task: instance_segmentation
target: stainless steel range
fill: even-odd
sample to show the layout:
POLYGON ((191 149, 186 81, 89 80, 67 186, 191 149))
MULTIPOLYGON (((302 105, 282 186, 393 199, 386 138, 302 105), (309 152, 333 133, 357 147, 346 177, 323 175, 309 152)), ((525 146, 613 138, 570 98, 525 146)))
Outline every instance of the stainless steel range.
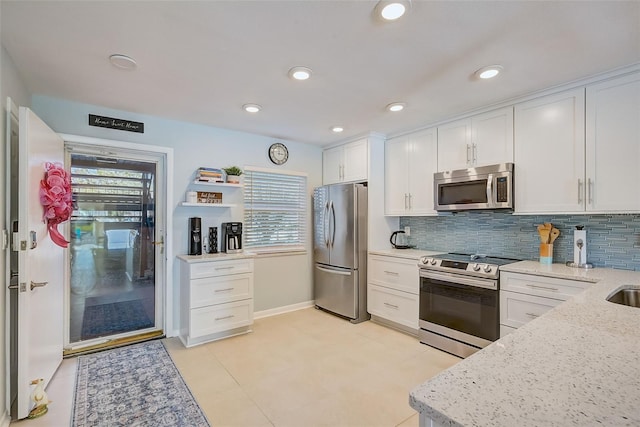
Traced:
POLYGON ((514 259, 454 253, 422 257, 419 262, 420 276, 419 338, 421 342, 461 357, 467 357, 499 338, 499 266, 519 261, 514 259))

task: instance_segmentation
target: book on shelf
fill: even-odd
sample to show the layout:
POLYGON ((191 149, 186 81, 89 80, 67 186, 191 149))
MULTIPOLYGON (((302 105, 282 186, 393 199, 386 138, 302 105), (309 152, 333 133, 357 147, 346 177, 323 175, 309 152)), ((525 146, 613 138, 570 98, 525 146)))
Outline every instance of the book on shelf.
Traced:
POLYGON ((196 182, 207 183, 224 183, 224 179, 220 178, 208 177, 198 177, 197 179, 196 177, 196 182))

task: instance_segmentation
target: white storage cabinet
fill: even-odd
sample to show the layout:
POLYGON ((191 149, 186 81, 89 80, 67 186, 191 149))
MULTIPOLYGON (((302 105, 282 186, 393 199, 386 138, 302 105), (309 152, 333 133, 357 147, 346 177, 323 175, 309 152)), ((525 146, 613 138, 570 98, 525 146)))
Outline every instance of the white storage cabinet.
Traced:
POLYGON ((253 321, 253 258, 231 258, 225 255, 210 256, 180 256, 181 293, 180 338, 186 347, 248 332, 253 321))
POLYGON ((328 149, 323 151, 323 181, 324 185, 345 182, 353 182, 366 181, 368 178, 368 139, 363 139, 328 149))
POLYGON ((367 302, 368 312, 372 315, 372 319, 403 330, 416 335, 419 328, 418 324, 419 314, 419 270, 417 264, 417 260, 370 254, 368 258, 368 287, 367 302))

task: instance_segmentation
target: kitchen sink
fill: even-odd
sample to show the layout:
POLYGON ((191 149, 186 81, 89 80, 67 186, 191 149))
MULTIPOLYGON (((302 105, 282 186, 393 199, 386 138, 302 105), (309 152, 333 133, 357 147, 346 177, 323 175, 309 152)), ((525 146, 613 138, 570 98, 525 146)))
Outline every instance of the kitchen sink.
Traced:
POLYGON ((625 305, 633 307, 640 307, 640 289, 621 289, 606 299, 609 301, 618 304, 625 305))

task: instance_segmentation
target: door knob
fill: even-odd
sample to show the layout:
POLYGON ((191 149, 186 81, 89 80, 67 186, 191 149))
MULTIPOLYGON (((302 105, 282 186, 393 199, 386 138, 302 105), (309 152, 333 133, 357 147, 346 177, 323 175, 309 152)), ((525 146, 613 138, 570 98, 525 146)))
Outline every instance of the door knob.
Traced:
POLYGON ((47 282, 35 282, 31 281, 30 288, 32 290, 35 288, 39 287, 43 287, 47 285, 49 283, 47 282))

